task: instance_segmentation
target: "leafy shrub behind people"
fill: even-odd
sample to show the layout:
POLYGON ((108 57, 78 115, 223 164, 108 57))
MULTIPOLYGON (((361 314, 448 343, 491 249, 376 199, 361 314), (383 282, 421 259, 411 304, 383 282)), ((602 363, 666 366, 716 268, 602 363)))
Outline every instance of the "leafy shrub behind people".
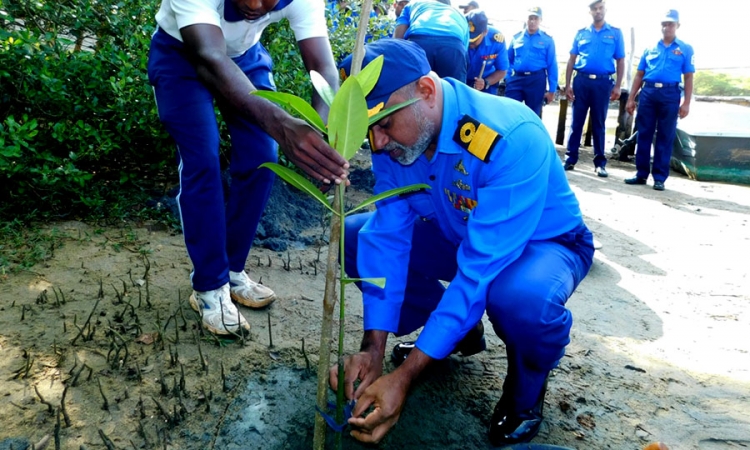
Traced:
MULTIPOLYGON (((143 208, 144 200, 175 184, 174 147, 159 121, 146 71, 150 39, 155 29, 154 17, 160 2, 156 0, 133 0, 117 3, 60 1, 0 0, 0 185, 0 220, 83 217, 124 218, 143 208)), ((288 22, 270 26, 262 39, 275 63, 275 78, 279 90, 310 98, 311 88, 288 22)), ((343 58, 344 49, 351 49, 356 32, 356 21, 350 20, 337 27, 331 38, 336 60, 343 58)))

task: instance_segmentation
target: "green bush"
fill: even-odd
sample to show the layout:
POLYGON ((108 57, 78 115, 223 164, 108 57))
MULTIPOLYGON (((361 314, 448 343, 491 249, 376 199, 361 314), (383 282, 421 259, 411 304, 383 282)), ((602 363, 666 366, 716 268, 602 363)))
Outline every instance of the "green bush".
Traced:
MULTIPOLYGON (((165 187, 176 182, 174 166, 174 147, 159 121, 151 88, 147 79, 147 63, 150 38, 155 29, 154 17, 160 2, 152 0, 132 0, 118 3, 34 0, 0 0, 0 185, 0 221, 74 217, 120 219, 143 211, 145 199, 162 194, 165 187)), ((310 99, 312 90, 288 22, 270 26, 262 40, 275 62, 275 77, 278 89, 310 99)), ((331 38, 336 61, 343 58, 345 49, 352 49, 357 23, 343 21, 331 38)), ((372 29, 382 28, 382 20, 372 19, 372 29)), ((372 33, 382 36, 383 30, 372 33)))
POLYGON ((56 2, 20 0, 6 3, 0 7, 0 177, 5 188, 0 193, 0 218, 40 216, 121 215, 127 212, 117 208, 122 198, 142 193, 148 178, 155 177, 173 152, 158 120, 151 90, 146 77, 147 52, 158 2, 138 0, 115 5, 93 2, 56 2))
POLYGON ((750 96, 750 77, 736 77, 723 73, 708 71, 698 71, 694 76, 694 90, 696 95, 721 96, 750 96))

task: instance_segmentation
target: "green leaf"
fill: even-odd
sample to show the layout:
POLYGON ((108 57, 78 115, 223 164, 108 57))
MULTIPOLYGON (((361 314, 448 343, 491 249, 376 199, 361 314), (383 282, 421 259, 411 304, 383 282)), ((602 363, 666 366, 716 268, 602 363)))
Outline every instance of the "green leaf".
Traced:
POLYGON ((310 71, 310 75, 311 81, 315 89, 327 105, 330 107, 335 97, 335 93, 326 80, 318 72, 314 71, 310 71))
POLYGON ((386 285, 386 278, 381 277, 379 278, 346 278, 342 279, 342 283, 348 284, 360 281, 369 283, 384 289, 386 285))
POLYGON ((414 184, 409 186, 392 189, 371 197, 367 199, 346 213, 345 216, 349 215, 378 201, 404 193, 418 190, 423 189, 430 189, 431 187, 426 184, 414 184))
POLYGON ((289 112, 297 115, 324 135, 328 134, 324 123, 315 109, 309 104, 302 99, 294 95, 288 93, 260 90, 256 90, 251 94, 264 98, 277 104, 289 112))
POLYGON ((369 126, 371 126, 390 114, 414 103, 415 103, 421 99, 416 97, 399 104, 397 104, 385 109, 370 117, 369 118, 369 126))
POLYGON ((309 181, 302 176, 290 169, 281 165, 274 163, 265 163, 259 166, 270 169, 286 182, 289 184, 306 193, 317 200, 328 209, 338 216, 338 212, 333 209, 328 202, 325 195, 309 181))
POLYGON ((365 96, 369 94, 375 86, 381 73, 384 59, 383 55, 380 55, 363 68, 355 77, 359 83, 365 96))
POLYGON ((329 144, 348 161, 355 154, 362 144, 368 131, 368 117, 366 100, 358 81, 352 77, 345 81, 336 95, 330 109, 329 116, 329 132, 328 136, 329 144))

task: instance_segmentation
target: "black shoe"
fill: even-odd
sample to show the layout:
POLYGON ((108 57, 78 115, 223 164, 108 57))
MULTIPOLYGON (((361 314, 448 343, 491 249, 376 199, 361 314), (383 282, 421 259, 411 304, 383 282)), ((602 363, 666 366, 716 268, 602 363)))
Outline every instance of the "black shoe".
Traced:
POLYGON ((566 163, 564 165, 564 170, 566 171, 570 171, 574 170, 576 164, 566 163))
POLYGON ((635 177, 629 178, 624 180, 625 183, 629 185, 645 185, 647 181, 645 178, 641 178, 637 176, 635 177))
POLYGON ((608 177, 608 174, 605 168, 606 167, 601 166, 595 168, 595 172, 599 177, 603 177, 604 178, 608 177))
MULTIPOLYGON (((452 353, 459 353, 463 356, 471 356, 486 350, 486 341, 484 335, 484 328, 481 321, 473 328, 467 334, 458 344, 452 353)), ((411 341, 407 341, 395 345, 391 354, 391 359, 394 365, 399 366, 403 363, 411 352, 415 347, 415 342, 411 341)))
POLYGON ((653 189, 659 191, 664 191, 665 189, 664 182, 662 181, 654 181, 653 189))
POLYGON ((530 410, 523 411, 519 413, 510 413, 508 402, 502 397, 496 406, 492 417, 489 432, 489 440, 493 446, 507 445, 530 442, 538 433, 543 419, 544 398, 547 390, 547 382, 546 379, 536 403, 530 410))

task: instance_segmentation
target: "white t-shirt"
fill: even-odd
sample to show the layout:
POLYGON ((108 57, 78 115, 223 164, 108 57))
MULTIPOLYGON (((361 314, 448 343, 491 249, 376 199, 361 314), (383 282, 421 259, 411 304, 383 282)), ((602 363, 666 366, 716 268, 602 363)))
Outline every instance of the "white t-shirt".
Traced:
POLYGON ((315 37, 327 36, 328 32, 325 17, 325 9, 324 0, 293 0, 289 5, 278 11, 271 11, 267 14, 253 21, 245 20, 237 22, 227 22, 224 18, 224 2, 233 0, 163 0, 156 16, 156 20, 160 28, 176 39, 183 40, 179 30, 184 27, 195 24, 209 24, 221 27, 226 43, 228 57, 239 56, 259 41, 263 31, 269 24, 278 22, 284 18, 288 19, 297 41, 315 37))

